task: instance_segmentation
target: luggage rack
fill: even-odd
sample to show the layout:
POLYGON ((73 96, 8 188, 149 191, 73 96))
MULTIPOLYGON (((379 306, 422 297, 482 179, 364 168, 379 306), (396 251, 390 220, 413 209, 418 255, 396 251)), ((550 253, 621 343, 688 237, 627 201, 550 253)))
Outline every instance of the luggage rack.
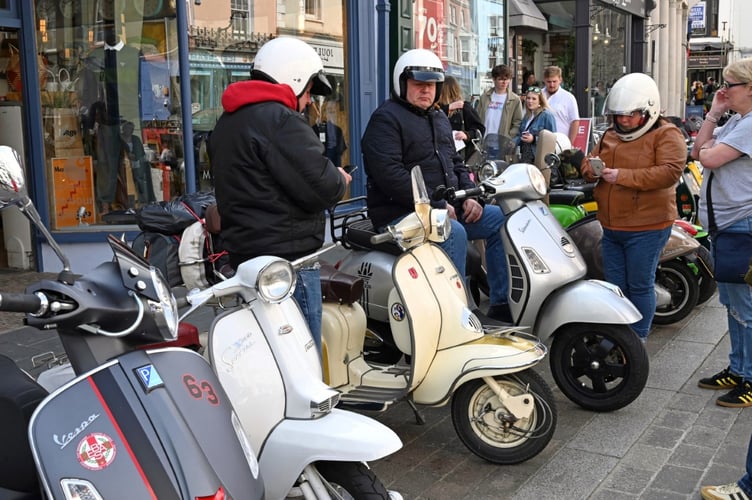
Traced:
POLYGON ((398 255, 403 252, 395 242, 380 243, 376 245, 371 244, 370 238, 378 233, 368 217, 365 195, 338 202, 329 212, 331 237, 333 242, 340 243, 345 249, 374 250, 382 251, 394 255, 398 255))

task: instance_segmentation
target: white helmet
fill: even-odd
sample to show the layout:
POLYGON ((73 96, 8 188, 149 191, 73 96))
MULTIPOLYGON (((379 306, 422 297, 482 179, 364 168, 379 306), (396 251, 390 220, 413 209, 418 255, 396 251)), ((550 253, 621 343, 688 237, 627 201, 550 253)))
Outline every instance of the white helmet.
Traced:
POLYGON ((406 81, 409 79, 424 82, 436 82, 436 92, 434 103, 439 99, 444 79, 444 70, 440 58, 433 52, 426 49, 413 49, 402 54, 396 63, 393 72, 393 88, 395 95, 402 99, 406 99, 406 81))
POLYGON ((622 141, 632 141, 644 135, 658 120, 660 113, 660 96, 658 88, 654 80, 648 75, 641 73, 632 73, 619 78, 611 89, 605 101, 603 114, 609 117, 616 133, 622 141), (643 115, 638 126, 631 130, 623 130, 614 118, 615 115, 629 115, 636 111, 643 115))
POLYGON ((291 86, 296 96, 302 95, 310 81, 314 82, 311 93, 317 95, 327 95, 331 93, 331 86, 326 77, 320 56, 311 46, 299 39, 290 37, 279 37, 266 42, 259 50, 254 59, 251 69, 251 78, 286 84, 291 86))

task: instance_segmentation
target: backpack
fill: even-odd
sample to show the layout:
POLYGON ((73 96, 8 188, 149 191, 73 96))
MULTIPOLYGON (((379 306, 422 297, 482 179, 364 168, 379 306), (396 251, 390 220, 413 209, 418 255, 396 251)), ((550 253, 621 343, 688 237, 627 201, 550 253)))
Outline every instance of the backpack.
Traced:
POLYGON ((169 235, 153 232, 141 232, 136 237, 131 245, 134 251, 151 265, 160 270, 170 287, 179 286, 183 281, 179 264, 179 251, 180 237, 173 235, 169 235))
POLYGON ((229 261, 227 251, 215 251, 218 246, 218 236, 212 234, 208 231, 204 220, 198 220, 185 229, 182 234, 178 248, 179 270, 183 283, 188 290, 196 288, 204 289, 216 283, 222 279, 219 270, 224 263, 229 261))

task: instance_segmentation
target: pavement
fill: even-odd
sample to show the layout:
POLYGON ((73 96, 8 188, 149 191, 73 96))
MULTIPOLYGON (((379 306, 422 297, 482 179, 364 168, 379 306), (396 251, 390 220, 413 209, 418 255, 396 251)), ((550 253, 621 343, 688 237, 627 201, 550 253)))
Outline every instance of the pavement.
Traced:
MULTIPOLYGON (((558 409, 558 425, 553 439, 542 453, 527 462, 512 466, 497 466, 479 459, 465 448, 456 436, 448 407, 421 409, 426 424, 418 425, 410 408, 404 403, 396 404, 383 413, 371 415, 395 430, 405 444, 400 451, 371 465, 386 486, 402 493, 405 499, 512 499, 527 500, 590 499, 599 500, 644 499, 699 499, 700 485, 730 483, 743 476, 746 453, 752 427, 752 409, 719 408, 714 402, 719 392, 697 388, 697 379, 714 373, 726 366, 729 347, 725 309, 718 303, 717 294, 684 320, 673 325, 654 327, 647 344, 651 367, 646 389, 632 404, 618 411, 600 414, 584 410, 569 401, 555 386, 546 361, 536 368, 553 389, 558 409)), ((22 328, 21 315, 0 313, 0 352, 12 357, 24 368, 31 369, 30 356, 46 351, 61 352, 60 343, 52 333, 22 328)), ((0 275, 0 292, 22 291, 29 283, 55 275, 44 273, 2 271, 0 275)))

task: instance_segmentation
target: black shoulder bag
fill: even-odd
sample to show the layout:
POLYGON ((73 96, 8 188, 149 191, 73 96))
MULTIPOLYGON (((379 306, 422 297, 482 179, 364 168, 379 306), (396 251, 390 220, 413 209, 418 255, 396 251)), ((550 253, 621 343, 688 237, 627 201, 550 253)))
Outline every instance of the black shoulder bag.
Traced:
POLYGON ((708 229, 710 233, 712 242, 714 269, 714 277, 717 282, 734 283, 745 283, 745 277, 748 273, 752 282, 752 234, 744 232, 743 233, 723 231, 719 231, 716 224, 713 210, 711 189, 714 172, 710 171, 707 182, 708 229))

